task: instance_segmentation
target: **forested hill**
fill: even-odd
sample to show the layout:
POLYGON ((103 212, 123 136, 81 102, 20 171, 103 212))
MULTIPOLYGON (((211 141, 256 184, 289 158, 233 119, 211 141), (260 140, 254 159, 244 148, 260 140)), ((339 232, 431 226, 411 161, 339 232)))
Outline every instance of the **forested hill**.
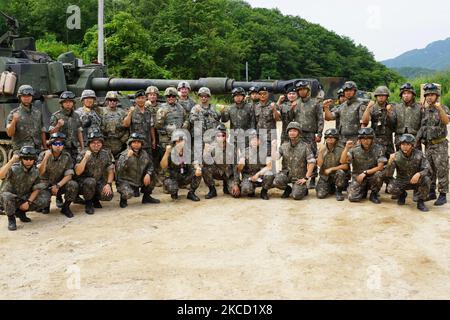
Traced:
MULTIPOLYGON (((251 79, 285 79, 302 77, 339 76, 357 81, 363 89, 371 89, 377 85, 399 80, 399 75, 377 62, 367 48, 355 44, 352 40, 329 31, 319 25, 310 23, 299 17, 282 15, 278 10, 253 8, 244 1, 230 0, 105 0, 106 62, 112 75, 126 77, 153 78, 196 78, 208 76, 226 76, 240 80, 245 79, 245 61, 249 62, 249 75, 251 79)), ((88 62, 96 57, 96 38, 97 0, 9 0, 0 2, 0 9, 21 20, 21 36, 35 36, 38 40, 38 49, 50 53, 52 57, 70 49, 88 62), (68 31, 66 27, 68 5, 78 5, 81 10, 81 30, 68 31)), ((3 32, 6 26, 0 23, 3 32)))

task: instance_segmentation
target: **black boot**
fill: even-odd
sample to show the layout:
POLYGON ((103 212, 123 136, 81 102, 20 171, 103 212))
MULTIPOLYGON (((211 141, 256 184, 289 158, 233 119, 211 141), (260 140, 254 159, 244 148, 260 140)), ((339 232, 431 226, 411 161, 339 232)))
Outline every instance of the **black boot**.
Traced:
POLYGON ((284 191, 284 192, 281 197, 282 199, 286 199, 289 198, 290 194, 291 196, 292 191, 292 187, 288 186, 287 186, 285 190, 284 191))
POLYGON ((31 219, 26 216, 26 213, 20 210, 17 210, 15 215, 19 218, 21 222, 26 223, 30 223, 31 221, 31 219))
POLYGON ((210 188, 209 186, 209 193, 204 197, 207 199, 211 199, 217 197, 217 192, 215 186, 211 186, 210 188))
POLYGON ((309 184, 308 189, 315 189, 316 185, 316 178, 314 177, 312 177, 309 184))
POLYGON ((50 212, 50 207, 45 207, 47 208, 43 208, 41 211, 42 214, 49 214, 50 212))
POLYGON ((427 212, 430 210, 425 206, 425 202, 422 200, 418 200, 417 207, 417 209, 423 212, 427 212))
POLYGON ((178 198, 178 193, 173 193, 172 195, 171 193, 171 197, 173 200, 177 200, 178 198))
POLYGON ((435 200, 437 199, 436 192, 433 188, 432 190, 430 190, 427 200, 428 201, 435 200))
POLYGON ((159 204, 160 202, 160 200, 153 198, 150 193, 144 193, 142 200, 142 204, 159 204))
POLYGON ((120 201, 119 205, 120 207, 121 208, 126 208, 128 205, 127 200, 126 198, 122 198, 121 196, 120 201))
POLYGON ((62 209, 63 207, 63 199, 61 195, 58 195, 56 198, 56 204, 57 208, 62 209))
POLYGON ((94 198, 93 200, 93 204, 94 208, 100 209, 103 208, 101 204, 99 199, 98 198, 94 198))
POLYGON ((16 219, 14 215, 12 216, 8 216, 8 230, 11 231, 15 231, 17 230, 16 219))
POLYGON ((225 183, 223 186, 223 193, 227 195, 231 194, 230 193, 230 192, 227 185, 225 183))
POLYGON ((93 200, 86 200, 85 203, 85 211, 86 213, 91 215, 95 213, 94 204, 93 205, 93 200))
POLYGON ((135 190, 134 188, 133 196, 136 197, 140 197, 140 192, 138 188, 136 188, 135 190))
POLYGON ((370 201, 376 204, 380 204, 381 202, 379 198, 379 197, 378 193, 374 192, 371 192, 370 196, 369 200, 370 198, 370 201))
POLYGON ((0 215, 5 215, 5 212, 3 207, 0 207, 0 215))
POLYGON ((74 203, 76 204, 85 205, 86 203, 86 201, 84 200, 78 195, 75 200, 74 203))
POLYGON ((444 193, 440 193, 439 197, 435 203, 434 202, 434 206, 442 206, 447 203, 446 194, 444 193))
POLYGON ((337 188, 335 193, 336 197, 336 200, 339 201, 344 201, 344 199, 345 199, 341 189, 337 188))
POLYGON ((70 206, 72 202, 70 201, 65 201, 61 210, 61 213, 65 215, 68 218, 72 218, 74 217, 73 213, 70 208, 70 206))
POLYGON ((407 196, 407 192, 405 191, 399 196, 397 201, 398 205, 405 205, 407 196))
POLYGON ((187 195, 187 199, 189 199, 195 202, 201 201, 200 200, 200 198, 198 196, 197 197, 193 191, 189 191, 187 195))
POLYGON ((269 200, 268 191, 267 189, 262 188, 261 193, 260 195, 261 199, 265 200, 269 200))

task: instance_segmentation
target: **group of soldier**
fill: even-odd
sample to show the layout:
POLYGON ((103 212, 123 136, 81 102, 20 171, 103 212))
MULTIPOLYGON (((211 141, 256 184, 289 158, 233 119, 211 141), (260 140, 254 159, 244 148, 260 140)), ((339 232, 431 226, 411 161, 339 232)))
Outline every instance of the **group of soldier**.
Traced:
POLYGON ((389 103, 390 89, 381 86, 374 92, 375 100, 368 103, 357 98, 357 85, 350 80, 339 90, 337 101, 312 97, 310 82, 300 80, 275 102, 270 100, 271 94, 269 87, 251 87, 248 95, 242 87, 232 90, 233 105, 217 107, 210 103, 211 91, 205 87, 198 89, 198 104, 191 99, 189 82, 181 81, 177 88, 169 87, 164 92, 165 103, 159 103, 159 89, 153 86, 136 92, 133 106, 128 109, 121 108, 118 92, 107 92, 103 108, 96 104, 96 92, 85 89, 81 96, 82 108, 75 109, 75 95, 68 90, 60 95, 60 109, 51 116, 49 128, 44 127, 41 112, 33 106, 34 89, 26 84, 18 89, 19 107, 11 111, 7 119, 7 133, 11 138, 14 155, 0 170, 1 189, 0 204, 2 210, 8 217, 8 230, 16 230, 16 216, 23 222, 31 222, 25 212, 38 211, 48 215, 52 196, 56 196, 56 205, 66 217, 72 218, 71 203, 85 204, 85 213, 93 214, 103 201, 110 201, 113 197, 113 181, 120 196, 120 208, 126 208, 128 200, 142 194, 142 204, 155 204, 161 202, 151 196, 155 186, 162 186, 164 191, 177 200, 179 188, 189 188, 187 199, 201 201, 195 192, 203 179, 209 189, 205 199, 217 198, 216 180, 223 180, 223 193, 236 197, 255 197, 255 189, 261 188, 260 197, 268 201, 271 187, 283 190, 282 198, 305 199, 310 189, 316 189, 316 198, 323 199, 334 193, 338 201, 343 201, 345 189, 349 202, 358 202, 368 197, 375 205, 380 203, 380 190, 385 182, 387 192, 402 205, 406 204, 407 190, 413 190, 418 210, 429 211, 424 202, 436 199, 435 206, 445 205, 449 186, 447 126, 450 121, 448 108, 439 103, 440 90, 433 84, 425 84, 425 102, 417 103, 415 88, 408 83, 401 87, 401 104, 389 103), (277 143, 276 124, 282 122, 281 144, 277 143), (324 131, 324 121, 334 121, 337 127, 324 131), (214 133, 198 142, 197 137, 208 130, 214 133), (236 143, 236 136, 243 136, 242 144, 236 143), (224 126, 229 121, 230 131, 224 126), (275 168, 281 162, 281 171, 275 168))

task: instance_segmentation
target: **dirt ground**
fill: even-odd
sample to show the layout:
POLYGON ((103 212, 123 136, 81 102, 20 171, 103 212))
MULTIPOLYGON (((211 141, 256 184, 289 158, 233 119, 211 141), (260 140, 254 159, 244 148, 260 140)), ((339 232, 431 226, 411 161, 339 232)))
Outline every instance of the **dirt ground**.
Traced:
POLYGON ((450 299, 450 204, 440 208, 427 204, 432 210, 427 214, 419 213, 409 196, 406 207, 400 207, 383 192, 381 206, 366 202, 351 205, 348 201, 337 203, 333 197, 318 201, 313 190, 305 201, 281 200, 279 191, 271 190, 271 201, 264 201, 258 198, 236 200, 222 195, 220 186, 219 198, 212 200, 203 199, 207 191, 203 185, 198 193, 203 200, 195 204, 185 198, 187 190, 182 190, 180 199, 176 203, 158 189, 155 196, 163 201, 158 205, 141 205, 139 199, 130 200, 128 209, 119 209, 117 196, 92 216, 85 215, 83 206, 74 206, 75 218, 66 220, 53 205, 50 216, 31 212, 32 223, 25 225, 18 221, 18 232, 7 232, 7 217, 0 216, 0 299, 433 299, 450 299))

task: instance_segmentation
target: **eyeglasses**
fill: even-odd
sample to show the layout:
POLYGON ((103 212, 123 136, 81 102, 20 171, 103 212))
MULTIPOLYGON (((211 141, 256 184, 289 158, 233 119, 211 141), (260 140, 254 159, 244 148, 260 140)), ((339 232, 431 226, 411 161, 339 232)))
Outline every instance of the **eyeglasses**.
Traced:
POLYGON ((55 146, 64 146, 64 142, 60 141, 55 141, 57 142, 53 142, 52 145, 55 146))

